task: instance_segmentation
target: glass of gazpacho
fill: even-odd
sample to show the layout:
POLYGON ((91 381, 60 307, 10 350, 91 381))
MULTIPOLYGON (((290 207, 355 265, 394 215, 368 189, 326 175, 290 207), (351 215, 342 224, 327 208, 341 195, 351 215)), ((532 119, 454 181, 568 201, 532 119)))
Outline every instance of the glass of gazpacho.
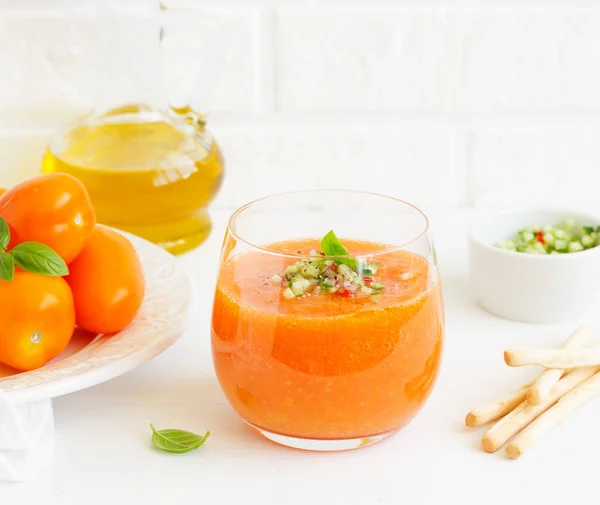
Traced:
POLYGON ((443 304, 434 251, 426 216, 414 206, 394 198, 362 192, 325 190, 292 192, 260 199, 237 210, 229 221, 223 245, 212 318, 212 351, 217 378, 232 407, 246 422, 271 440, 296 448, 316 450, 341 450, 370 445, 397 431, 417 414, 430 394, 440 367, 444 328, 443 304))

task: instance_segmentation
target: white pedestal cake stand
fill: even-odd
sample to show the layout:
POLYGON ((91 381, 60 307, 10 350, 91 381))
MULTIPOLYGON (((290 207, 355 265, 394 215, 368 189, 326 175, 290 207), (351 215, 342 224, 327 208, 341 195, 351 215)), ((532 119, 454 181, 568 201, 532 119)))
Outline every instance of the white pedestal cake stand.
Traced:
POLYGON ((52 405, 52 398, 87 388, 119 376, 150 360, 167 348, 181 336, 186 327, 188 310, 191 305, 190 282, 174 257, 158 247, 137 237, 123 233, 132 243, 140 255, 146 278, 146 295, 140 311, 133 322, 125 329, 114 335, 94 335, 77 330, 68 347, 59 357, 38 370, 22 373, 0 366, 0 480, 22 481, 34 474, 51 458, 54 444, 54 429, 52 405))

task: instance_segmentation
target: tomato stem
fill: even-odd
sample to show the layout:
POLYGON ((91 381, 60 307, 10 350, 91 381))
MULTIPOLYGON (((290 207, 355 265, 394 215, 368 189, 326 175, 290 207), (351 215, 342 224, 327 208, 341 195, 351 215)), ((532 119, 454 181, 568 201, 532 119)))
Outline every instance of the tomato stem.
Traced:
POLYGON ((43 335, 42 332, 38 331, 35 331, 31 333, 30 337, 30 341, 35 344, 36 344, 40 343, 43 339, 43 335))

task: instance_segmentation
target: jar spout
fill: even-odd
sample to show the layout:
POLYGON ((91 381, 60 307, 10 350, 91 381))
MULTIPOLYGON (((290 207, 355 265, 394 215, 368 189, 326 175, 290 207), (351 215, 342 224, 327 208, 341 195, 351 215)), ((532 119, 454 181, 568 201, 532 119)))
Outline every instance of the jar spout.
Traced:
POLYGON ((169 107, 171 115, 175 116, 179 120, 183 121, 188 124, 192 126, 197 132, 205 132, 206 120, 206 116, 197 112, 189 105, 178 107, 170 105, 169 107))

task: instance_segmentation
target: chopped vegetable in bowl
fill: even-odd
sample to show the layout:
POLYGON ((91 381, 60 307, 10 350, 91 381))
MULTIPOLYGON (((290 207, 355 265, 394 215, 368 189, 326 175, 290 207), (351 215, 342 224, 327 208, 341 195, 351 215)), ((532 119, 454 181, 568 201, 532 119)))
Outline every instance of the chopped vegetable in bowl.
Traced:
POLYGON ((600 244, 599 238, 600 234, 600 226, 595 227, 578 225, 574 220, 568 219, 558 225, 534 226, 522 229, 511 239, 498 242, 497 247, 502 249, 530 254, 561 254, 578 252, 596 247, 600 244))

